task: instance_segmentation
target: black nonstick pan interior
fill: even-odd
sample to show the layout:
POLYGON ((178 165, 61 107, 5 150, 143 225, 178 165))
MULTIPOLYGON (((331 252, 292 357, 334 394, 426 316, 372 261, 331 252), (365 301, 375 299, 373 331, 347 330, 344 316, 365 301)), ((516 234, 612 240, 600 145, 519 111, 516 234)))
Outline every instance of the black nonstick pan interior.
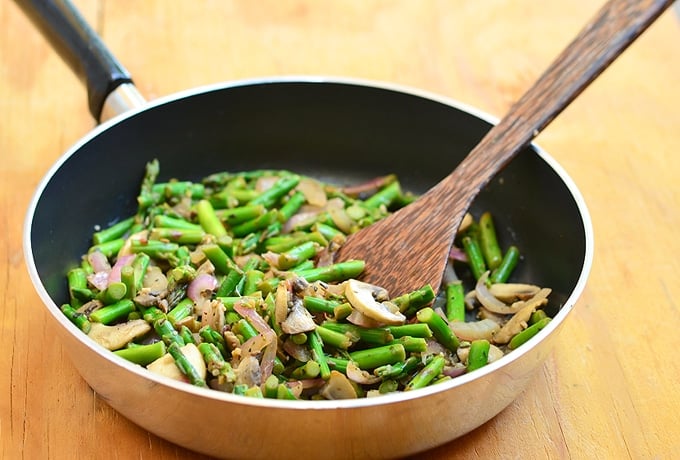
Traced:
MULTIPOLYGON (((353 81, 329 80, 292 81, 285 80, 246 82, 198 90, 167 101, 161 101, 121 119, 102 126, 67 153, 46 178, 29 221, 31 244, 38 274, 55 303, 67 300, 65 273, 88 248, 95 225, 104 226, 135 213, 135 200, 146 162, 157 157, 162 165, 159 180, 171 179, 198 180, 211 173, 266 168, 288 169, 340 184, 355 183, 381 174, 396 173, 407 190, 422 192, 448 174, 489 129, 491 123, 437 98, 432 99, 387 86, 376 86, 353 81)), ((586 240, 579 207, 566 183, 571 183, 551 159, 533 147, 527 149, 487 186, 472 205, 472 214, 490 210, 496 218, 502 245, 517 244, 524 257, 513 279, 553 287, 552 306, 555 310, 569 296, 582 271, 586 240), (565 239, 565 228, 572 233, 565 239)))

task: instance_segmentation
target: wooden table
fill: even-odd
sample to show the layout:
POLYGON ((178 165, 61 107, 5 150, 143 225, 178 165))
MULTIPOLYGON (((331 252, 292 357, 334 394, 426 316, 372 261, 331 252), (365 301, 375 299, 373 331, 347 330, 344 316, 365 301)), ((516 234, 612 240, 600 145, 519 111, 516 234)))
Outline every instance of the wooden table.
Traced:
MULTIPOLYGON (((565 167, 585 196, 594 222, 596 255, 588 287, 559 337, 555 351, 531 385, 507 410, 469 435, 428 453, 428 459, 506 458, 669 458, 679 455, 680 361, 674 356, 680 347, 680 68, 680 28, 676 14, 668 11, 641 39, 536 140, 565 167)), ((285 74, 329 74, 390 81, 438 92, 500 116, 594 12, 600 1, 504 0, 480 2, 392 0, 320 1, 304 0, 218 1, 188 0, 78 0, 77 4, 134 76, 140 91, 150 99, 190 87, 226 80, 285 74)), ((27 275, 22 254, 22 226, 28 202, 40 179, 60 154, 92 128, 82 87, 12 2, 0 2, 0 283, 0 457, 17 458, 202 458, 145 432, 116 413, 91 391, 66 358, 27 275)))

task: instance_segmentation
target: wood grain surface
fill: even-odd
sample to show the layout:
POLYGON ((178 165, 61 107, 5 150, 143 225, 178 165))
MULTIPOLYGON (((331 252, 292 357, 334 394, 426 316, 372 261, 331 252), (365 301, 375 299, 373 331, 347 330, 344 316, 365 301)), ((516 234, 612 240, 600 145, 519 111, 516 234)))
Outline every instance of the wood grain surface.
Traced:
MULTIPOLYGON (((562 330, 553 354, 526 391, 500 415, 468 435, 420 456, 433 459, 544 458, 676 458, 680 450, 680 430, 677 424, 680 411, 680 363, 674 356, 680 345, 680 182, 680 27, 676 13, 669 11, 536 140, 561 163, 582 191, 591 212, 596 236, 594 265, 585 293, 562 330)), ((311 74, 338 75, 396 82, 449 96, 498 116, 502 115, 604 2, 581 0, 564 1, 496 0, 465 2, 449 0, 257 0, 76 0, 77 4, 134 77, 140 91, 150 99, 199 85, 251 77, 311 74)), ((0 2, 0 351, 0 458, 55 459, 89 458, 196 459, 204 458, 151 435, 124 419, 91 391, 66 358, 27 275, 22 250, 23 221, 33 190, 54 161, 94 125, 88 114, 84 89, 12 2, 0 2)))

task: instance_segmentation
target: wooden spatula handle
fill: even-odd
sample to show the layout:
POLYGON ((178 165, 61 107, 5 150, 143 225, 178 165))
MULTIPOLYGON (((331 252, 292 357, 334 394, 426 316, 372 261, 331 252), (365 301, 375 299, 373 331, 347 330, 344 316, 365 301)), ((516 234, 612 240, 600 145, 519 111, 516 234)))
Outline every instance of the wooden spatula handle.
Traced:
POLYGON ((621 53, 673 2, 669 0, 610 0, 508 113, 482 140, 458 166, 453 172, 415 202, 350 237, 339 253, 339 259, 362 258, 366 261, 365 280, 384 287, 396 294, 416 289, 427 283, 437 289, 440 285, 451 245, 464 214, 481 189, 621 53))
POLYGON ((520 150, 525 147, 650 25, 672 4, 673 0, 610 0, 563 51, 534 84, 511 108, 507 114, 483 139, 463 161, 455 171, 437 187, 444 190, 433 189, 433 193, 449 195, 451 200, 457 200, 452 194, 473 198, 474 194, 469 192, 480 189, 520 150), (459 178, 465 178, 465 183, 461 184, 459 178))

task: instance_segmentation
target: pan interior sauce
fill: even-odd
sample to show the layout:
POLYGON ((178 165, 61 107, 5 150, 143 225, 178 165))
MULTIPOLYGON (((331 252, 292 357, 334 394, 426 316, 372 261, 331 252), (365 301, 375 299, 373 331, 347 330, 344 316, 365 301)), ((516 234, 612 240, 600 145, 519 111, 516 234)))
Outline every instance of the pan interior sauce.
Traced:
POLYGON ((334 263, 334 254, 349 235, 413 201, 417 197, 402 190, 396 175, 381 176, 352 187, 336 186, 282 169, 215 173, 196 183, 179 179, 158 183, 159 162, 148 162, 137 200, 137 213, 93 233, 91 249, 67 273, 69 302, 60 309, 82 332, 108 350, 155 373, 194 385, 251 397, 285 399, 342 399, 372 397, 399 391, 412 391, 457 377, 483 367, 524 344, 552 320, 546 310, 551 289, 529 284, 511 282, 514 268, 522 263, 519 247, 501 247, 491 213, 467 216, 456 237, 442 286, 424 286, 416 291, 393 297, 385 289, 359 281, 365 264, 360 259, 334 263))

